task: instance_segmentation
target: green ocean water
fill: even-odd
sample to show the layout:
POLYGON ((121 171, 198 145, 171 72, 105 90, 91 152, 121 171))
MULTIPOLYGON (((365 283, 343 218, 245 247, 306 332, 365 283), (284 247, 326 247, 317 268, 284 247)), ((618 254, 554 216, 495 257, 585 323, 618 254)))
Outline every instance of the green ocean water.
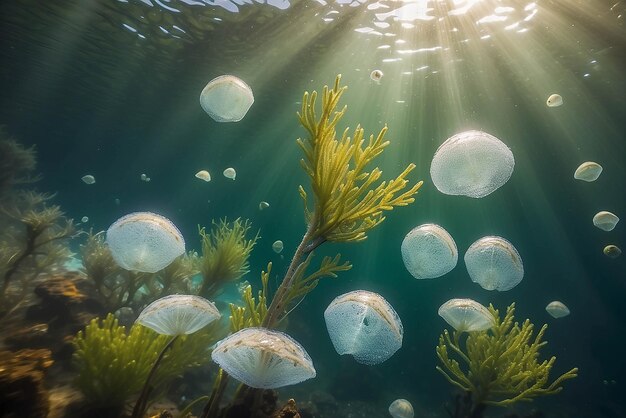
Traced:
MULTIPOLYGON (((262 235, 250 259, 251 272, 244 278, 256 286, 269 260, 275 265, 269 288, 276 289, 306 228, 298 186, 307 184, 296 139, 305 134, 296 117, 305 90, 320 89, 340 74, 348 89, 343 99, 348 108, 340 129, 361 123, 369 136, 388 124, 390 145, 378 162, 385 179, 395 177, 411 162, 417 166, 408 178, 425 181, 412 206, 394 209, 366 241, 354 244, 324 244, 317 256, 340 253, 355 266, 335 279, 325 279, 289 316, 288 332, 306 348, 316 364, 317 378, 280 392, 301 399, 316 391, 330 392, 339 402, 365 401, 372 405, 372 417, 384 416, 388 404, 398 397, 411 400, 418 416, 446 416, 442 405, 452 397, 453 389, 436 371, 435 347, 445 324, 436 311, 449 298, 466 297, 503 309, 515 301, 518 317, 549 324, 545 354, 557 356, 556 374, 579 366, 580 377, 566 383, 563 393, 520 407, 523 412, 535 406, 551 417, 626 417, 624 337, 626 333, 626 265, 623 257, 610 260, 601 250, 610 243, 626 249, 623 220, 609 233, 593 227, 592 216, 602 209, 626 217, 626 108, 624 3, 600 1, 536 1, 537 14, 524 2, 481 2, 463 15, 449 15, 454 2, 426 2, 433 20, 403 15, 381 19, 375 13, 394 9, 394 2, 334 2, 296 1, 283 10, 269 4, 224 2, 214 5, 185 5, 181 2, 58 1, 54 4, 22 0, 0 3, 0 125, 26 145, 35 145, 38 153, 39 190, 57 192, 55 200, 73 218, 89 217, 85 227, 104 230, 123 214, 150 210, 170 218, 185 236, 188 249, 199 249, 198 225, 209 226, 214 218, 249 218, 262 235), (380 293, 394 306, 404 324, 404 347, 382 365, 368 367, 336 354, 326 331, 322 312, 336 296, 359 288, 380 293), (482 199, 446 195, 435 189, 428 170, 435 151, 446 138, 469 129, 483 130, 501 139, 515 154, 515 172, 504 186, 482 199), (474 240, 487 235, 500 235, 514 244, 524 261, 524 280, 507 292, 486 291, 469 279, 462 256, 474 240), (442 225, 454 238, 460 253, 457 267, 442 278, 416 281, 404 267, 399 246, 407 232, 424 222, 442 225), (217 124, 199 107, 199 93, 209 80, 223 74, 234 74, 250 84, 256 100, 243 121, 217 124), (593 184, 574 180, 573 171, 585 160, 602 164, 603 174, 593 184), (515 8, 504 23, 483 28, 477 20, 502 6, 515 8), (544 309, 552 300, 564 301, 572 313, 556 321, 544 309), (214 18, 192 33, 194 9, 214 18), (562 107, 548 108, 544 102, 552 92, 564 96, 562 107), (204 168, 214 177, 208 184, 193 175, 204 168), (237 169, 235 182, 221 175, 227 166, 237 169), (379 84, 369 78, 374 68, 385 72, 379 84), (95 175, 96 183, 88 186, 80 180, 85 173, 95 175), (173 37, 172 24, 187 30, 187 36, 173 37), (285 244, 279 256, 270 247, 279 238, 285 244), (504 26, 518 20, 522 32, 504 26), (269 209, 258 211, 261 200, 271 203, 269 209), (147 13, 157 10, 160 16, 151 21, 147 13), (140 181, 142 172, 152 181, 140 181)), ((504 416, 511 411, 494 409, 489 416, 504 416)))

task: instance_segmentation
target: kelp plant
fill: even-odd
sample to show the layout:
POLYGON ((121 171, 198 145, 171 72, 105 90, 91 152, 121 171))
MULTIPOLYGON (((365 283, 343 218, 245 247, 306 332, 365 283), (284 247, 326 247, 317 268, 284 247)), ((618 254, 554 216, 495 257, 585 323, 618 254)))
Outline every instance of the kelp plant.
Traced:
POLYGON ((495 318, 495 326, 487 331, 468 332, 463 345, 461 332, 455 330, 451 335, 446 329, 440 337, 436 352, 441 364, 437 369, 448 381, 465 392, 468 396, 463 404, 457 401, 456 410, 452 416, 456 418, 480 418, 487 405, 507 406, 519 401, 529 401, 537 397, 559 393, 563 381, 577 377, 578 368, 574 368, 549 383, 549 375, 557 357, 539 362, 539 350, 548 343, 542 340, 547 328, 545 324, 533 338, 534 325, 527 319, 521 324, 514 322, 515 303, 507 308, 504 318, 500 318, 499 311, 490 305, 489 310, 495 318))
MULTIPOLYGON (((357 242, 365 240, 368 232, 384 221, 384 213, 396 207, 408 205, 414 201, 414 197, 423 182, 419 182, 407 189, 409 182, 406 178, 416 165, 410 164, 394 180, 380 181, 383 172, 377 167, 368 167, 390 143, 385 140, 387 125, 375 136, 371 134, 367 141, 364 137, 364 130, 359 124, 350 135, 347 127, 338 138, 337 125, 344 115, 346 107, 336 110, 340 100, 347 87, 340 86, 341 76, 337 75, 333 88, 325 86, 322 93, 321 115, 316 114, 317 92, 305 92, 298 117, 309 136, 296 140, 305 155, 300 163, 310 179, 312 199, 302 185, 298 189, 303 200, 307 229, 295 252, 283 279, 267 308, 266 303, 268 299, 266 282, 257 300, 253 296, 252 289, 245 289, 243 296, 246 306, 232 309, 231 326, 235 329, 258 324, 267 328, 273 328, 297 306, 294 302, 300 300, 316 287, 320 279, 326 277, 337 277, 337 273, 352 268, 349 262, 342 262, 339 254, 333 257, 324 257, 317 270, 311 273, 307 272, 313 261, 313 251, 325 242, 357 242)), ((211 398, 202 416, 214 417, 227 379, 221 370, 211 398)), ((267 281, 270 264, 267 272, 262 275, 267 281)))

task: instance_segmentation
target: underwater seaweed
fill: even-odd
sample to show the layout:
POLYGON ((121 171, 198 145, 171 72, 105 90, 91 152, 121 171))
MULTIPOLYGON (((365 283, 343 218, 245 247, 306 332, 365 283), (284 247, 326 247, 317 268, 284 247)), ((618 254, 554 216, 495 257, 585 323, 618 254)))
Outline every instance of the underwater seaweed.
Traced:
POLYGON ((47 202, 52 196, 30 191, 18 191, 8 205, 0 207, 0 222, 3 226, 0 236, 0 320, 8 317, 25 299, 33 290, 31 284, 34 278, 43 273, 49 273, 66 261, 72 254, 65 242, 76 236, 77 232, 72 220, 65 217, 59 206, 48 206, 47 202))
POLYGON ((26 148, 8 136, 3 126, 0 126, 0 196, 6 197, 5 195, 12 189, 13 185, 35 182, 39 178, 31 176, 36 166, 36 155, 34 147, 26 148))
POLYGON ((457 410, 454 416, 459 418, 466 417, 476 418, 482 416, 482 412, 487 405, 506 406, 521 401, 529 401, 536 397, 554 394, 562 390, 561 382, 577 377, 578 368, 574 368, 561 375, 549 384, 549 374, 556 360, 554 356, 547 360, 539 362, 539 350, 548 343, 542 339, 547 329, 545 324, 534 337, 534 325, 527 319, 521 325, 514 321, 515 303, 507 308, 505 316, 501 318, 497 309, 490 305, 489 309, 495 320, 495 326, 485 331, 468 332, 463 345, 461 338, 463 332, 453 331, 452 336, 446 329, 440 337, 436 352, 441 364, 437 369, 452 384, 470 395, 469 400, 462 403, 457 402, 457 410), (456 356, 460 361, 456 360, 450 356, 456 356))
POLYGON ((312 209, 308 202, 308 195, 302 185, 298 189, 303 200, 307 230, 296 250, 281 284, 273 297, 263 324, 267 328, 273 328, 290 308, 293 301, 314 289, 321 277, 336 277, 336 273, 351 268, 349 263, 340 263, 340 255, 330 258, 324 258, 316 274, 306 274, 306 270, 312 261, 310 256, 314 250, 326 241, 341 242, 358 242, 366 239, 369 231, 384 221, 384 213, 396 207, 408 205, 414 201, 414 196, 423 183, 419 182, 405 190, 409 183, 406 177, 416 166, 410 163, 395 179, 379 182, 382 172, 377 166, 368 171, 368 166, 379 156, 389 144, 384 138, 388 128, 384 126, 377 136, 371 135, 366 144, 363 129, 359 124, 350 138, 347 128, 337 139, 336 126, 343 116, 347 107, 337 110, 337 105, 347 86, 340 87, 341 75, 337 75, 332 90, 325 86, 322 95, 321 115, 317 118, 316 111, 317 91, 304 93, 301 110, 298 114, 299 121, 309 134, 308 138, 301 138, 297 141, 304 153, 301 165, 309 177, 313 194, 312 209))
MULTIPOLYGON (((74 361, 78 374, 75 384, 85 396, 88 403, 95 407, 116 407, 120 410, 129 399, 141 390, 156 359, 171 339, 169 336, 161 335, 143 326, 133 325, 127 332, 125 327, 120 326, 114 315, 110 314, 103 319, 94 319, 84 330, 79 332, 74 341, 75 348, 74 361)), ((174 377, 188 370, 210 362, 210 346, 224 336, 227 331, 220 328, 219 321, 192 335, 179 337, 164 355, 162 365, 156 371, 152 380, 152 388, 158 388, 163 386, 174 377)))
POLYGON ((32 174, 36 167, 36 155, 34 147, 26 148, 14 140, 8 137, 4 128, 0 126, 0 200, 0 320, 5 320, 22 304, 33 289, 32 282, 39 274, 51 272, 62 264, 72 255, 66 242, 78 234, 71 219, 66 218, 58 205, 48 205, 53 195, 17 188, 15 186, 32 183, 40 178, 32 174))
POLYGON ((239 280, 243 276, 249 271, 249 264, 248 260, 251 252, 259 238, 259 232, 252 238, 248 239, 247 234, 251 227, 250 221, 238 218, 231 222, 226 219, 222 219, 218 222, 213 221, 213 227, 208 233, 205 228, 198 229, 201 237, 202 251, 198 264, 202 277, 202 282, 199 289, 198 295, 211 299, 223 284, 239 280))

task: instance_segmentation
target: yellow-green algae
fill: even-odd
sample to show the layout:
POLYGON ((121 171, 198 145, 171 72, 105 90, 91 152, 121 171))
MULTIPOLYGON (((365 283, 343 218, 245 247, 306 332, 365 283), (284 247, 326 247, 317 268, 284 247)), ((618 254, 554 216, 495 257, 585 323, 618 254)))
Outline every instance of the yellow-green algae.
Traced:
MULTIPOLYGON (((89 403, 102 406, 122 405, 140 391, 157 357, 170 340, 169 336, 161 335, 143 326, 134 325, 127 331, 111 313, 103 319, 93 319, 84 331, 80 331, 74 341, 75 348, 74 361, 78 374, 75 384, 82 391, 89 403)), ((204 329, 192 335, 180 337, 166 353, 160 368, 156 372, 153 382, 155 388, 187 370, 210 362, 210 347, 225 334, 218 324, 212 324, 204 329)))
POLYGON ((533 336, 534 326, 527 318, 521 325, 514 321, 515 304, 511 304, 507 309, 505 316, 501 318, 498 311, 490 304, 489 310, 495 319, 495 326, 489 330, 465 333, 454 330, 452 336, 446 329, 440 337, 436 352, 442 366, 436 367, 450 383, 471 394, 474 405, 491 405, 506 406, 519 401, 529 401, 534 398, 557 393, 562 390, 561 382, 577 377, 578 368, 574 368, 556 378, 550 383, 549 374, 557 358, 553 356, 549 360, 539 361, 539 350, 548 343, 542 340, 548 325, 543 325, 537 334, 533 336))
POLYGON ((251 227, 251 222, 238 218, 231 222, 224 219, 213 223, 213 227, 208 233, 203 227, 199 231, 202 242, 202 254, 198 261, 202 279, 199 295, 210 299, 218 289, 225 283, 238 280, 249 271, 249 256, 259 237, 258 233, 252 238, 248 239, 247 234, 251 227))
POLYGON ((319 117, 316 110, 317 92, 304 92, 301 110, 298 114, 299 121, 309 135, 297 140, 304 154, 301 164, 309 178, 313 196, 311 200, 302 185, 298 189, 303 200, 307 230, 293 257, 289 267, 269 307, 263 326, 271 328, 290 310, 295 299, 311 291, 321 277, 336 277, 336 272, 349 269, 351 265, 340 261, 340 255, 324 258, 317 273, 307 274, 306 270, 312 260, 311 252, 326 241, 341 242, 358 242, 366 239, 369 231, 384 221, 384 213, 398 206, 406 206, 414 201, 414 197, 423 182, 419 182, 409 187, 408 175, 416 166, 410 163, 394 180, 380 181, 383 172, 377 167, 369 167, 390 143, 384 140, 388 127, 383 127, 377 136, 371 135, 366 143, 363 129, 359 124, 349 137, 347 127, 338 138, 337 125, 344 115, 347 107, 337 110, 339 102, 347 87, 339 85, 342 77, 338 75, 332 88, 325 86, 321 95, 322 101, 319 117))

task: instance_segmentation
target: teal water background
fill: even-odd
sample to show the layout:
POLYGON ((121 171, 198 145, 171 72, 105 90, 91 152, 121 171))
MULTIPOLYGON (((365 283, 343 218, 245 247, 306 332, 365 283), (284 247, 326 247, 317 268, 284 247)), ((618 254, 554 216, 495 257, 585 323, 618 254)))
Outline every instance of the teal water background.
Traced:
MULTIPOLYGON (((435 370, 437 339, 446 324, 436 313, 439 306, 452 297, 469 297, 502 309, 515 301, 518 317, 549 325, 545 355, 557 355, 556 373, 578 366, 581 374, 562 393, 537 403, 555 416, 626 416, 625 400, 626 268, 624 256, 613 261, 601 253, 604 245, 615 244, 626 250, 624 220, 610 234, 594 227, 591 220, 596 211, 609 210, 626 219, 626 115, 623 17, 606 2, 541 2, 537 22, 524 37, 497 30, 483 47, 462 44, 458 39, 438 39, 448 49, 400 62, 387 62, 381 39, 353 31, 367 20, 366 6, 335 8, 342 13, 332 23, 324 22, 315 14, 329 11, 317 2, 298 2, 284 11, 260 5, 242 6, 239 15, 215 8, 220 19, 203 39, 181 44, 149 37, 142 43, 121 27, 123 15, 102 12, 103 2, 62 2, 44 7, 29 0, 0 4, 0 123, 21 142, 38 148, 39 190, 57 192, 56 200, 71 218, 90 217, 86 226, 102 231, 122 215, 135 211, 154 211, 170 218, 182 231, 190 249, 199 249, 198 225, 209 226, 212 219, 248 217, 262 237, 251 257, 251 273, 245 278, 255 285, 268 260, 274 262, 274 289, 305 229, 298 184, 307 184, 295 139, 304 134, 295 116, 304 90, 319 89, 340 73, 349 89, 343 98, 349 109, 341 127, 362 123, 368 133, 375 133, 387 122, 391 144, 379 163, 386 179, 396 175, 410 162, 417 166, 408 178, 425 183, 411 206, 394 210, 364 243, 323 245, 318 256, 340 253, 355 266, 337 279, 324 280, 289 317, 288 331, 305 346, 317 366, 318 378, 283 392, 303 395, 316 390, 330 391, 341 401, 361 399, 383 408, 396 398, 410 399, 421 413, 439 416, 453 389, 435 370), (335 354, 325 329, 322 312, 335 296, 358 288, 379 292, 395 307, 405 328, 403 349, 382 365, 368 368, 335 354), (449 136, 468 129, 481 129, 502 139, 512 150, 516 160, 515 172, 506 185, 483 199, 441 195, 431 183, 428 166, 437 147, 449 136), (485 235, 501 235, 513 243, 524 260, 525 276, 520 285, 507 292, 488 292, 470 281, 461 257, 472 242, 485 235), (403 266, 399 247, 404 235, 416 225, 432 222, 445 227, 454 238, 459 250, 459 265, 442 279, 416 281, 403 266), (220 125, 209 118, 198 105, 199 92, 210 79, 222 74, 235 74, 251 84, 256 101, 242 122, 220 125), (595 183, 574 181, 574 168, 588 160, 600 162, 605 170, 595 183), (573 313, 554 321, 543 309, 552 299, 564 301, 573 313), (565 98, 560 108, 546 108, 545 99, 556 91, 565 98), (193 177, 198 170, 209 169, 214 180, 206 184, 193 177), (368 74, 377 67, 386 73, 379 85, 371 81, 368 74), (282 255, 274 254, 270 245, 279 238, 286 244, 282 255), (238 170, 235 182, 220 175, 227 166, 238 170), (97 183, 88 186, 79 179, 93 173, 97 183), (270 202, 270 209, 258 211, 261 199, 270 202), (429 74, 417 70, 422 64, 430 66, 429 74), (149 183, 139 180, 142 172, 152 178, 149 183)), ((430 33, 406 30, 404 38, 419 44, 430 33)))

